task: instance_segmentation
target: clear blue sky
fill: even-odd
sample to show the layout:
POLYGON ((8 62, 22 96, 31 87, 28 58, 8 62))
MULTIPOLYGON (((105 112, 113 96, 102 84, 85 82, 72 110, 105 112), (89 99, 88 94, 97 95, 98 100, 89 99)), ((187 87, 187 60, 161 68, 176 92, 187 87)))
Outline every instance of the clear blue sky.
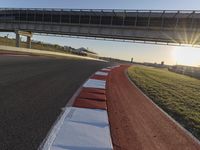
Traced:
MULTIPOLYGON (((159 62, 164 61, 169 64, 182 63, 184 64, 185 55, 181 56, 183 58, 179 58, 177 61, 174 56, 174 51, 178 51, 183 50, 186 54, 188 51, 193 52, 200 57, 200 53, 196 52, 200 50, 200 49, 174 47, 172 46, 163 46, 153 45, 139 44, 119 42, 101 41, 68 38, 52 37, 34 36, 33 39, 57 44, 66 45, 78 48, 79 47, 87 47, 97 52, 101 55, 114 57, 129 60, 132 56, 135 61, 147 62, 159 62)), ((139 0, 0 0, 0 7, 9 7, 20 8, 24 7, 27 8, 67 8, 90 9, 140 9, 164 9, 183 10, 187 9, 192 10, 200 10, 200 0, 139 0)), ((194 65, 200 65, 200 61, 196 61, 194 65)))
POLYGON ((34 8, 32 7, 39 8, 37 7, 44 8, 42 7, 57 8, 103 8, 130 9, 179 9, 199 9, 200 1, 198 0, 147 0, 0 0, 1 6, 2 7, 29 7, 34 8))

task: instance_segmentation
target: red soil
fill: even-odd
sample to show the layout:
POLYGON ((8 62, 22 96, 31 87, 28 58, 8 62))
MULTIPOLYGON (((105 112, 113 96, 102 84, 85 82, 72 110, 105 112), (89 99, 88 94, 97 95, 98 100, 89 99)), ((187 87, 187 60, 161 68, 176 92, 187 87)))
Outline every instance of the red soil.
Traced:
POLYGON ((182 129, 161 111, 147 98, 128 80, 124 72, 128 66, 122 66, 112 70, 110 75, 108 79, 107 103, 108 109, 109 119, 111 127, 111 133, 113 142, 114 150, 200 150, 200 146, 197 141, 192 138, 182 129))
POLYGON ((0 54, 1 55, 3 55, 8 56, 6 55, 10 56, 8 55, 15 56, 36 56, 34 54, 22 52, 16 52, 12 51, 14 52, 10 51, 11 52, 7 51, 2 51, 1 49, 0 54))

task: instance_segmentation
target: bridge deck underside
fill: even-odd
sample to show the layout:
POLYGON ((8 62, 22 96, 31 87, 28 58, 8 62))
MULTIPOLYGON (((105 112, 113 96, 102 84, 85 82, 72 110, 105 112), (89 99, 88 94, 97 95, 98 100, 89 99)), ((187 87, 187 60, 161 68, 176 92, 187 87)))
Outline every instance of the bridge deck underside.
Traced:
POLYGON ((45 33, 61 34, 74 35, 86 36, 121 39, 139 40, 159 42, 163 42, 191 44, 199 44, 200 12, 196 11, 142 11, 120 10, 74 10, 52 9, 0 9, 0 30, 14 31, 15 30, 26 30, 34 32, 45 33), (92 30, 98 30, 94 34, 92 30), (146 35, 151 34, 151 38, 146 35), (84 29, 84 33, 80 32, 84 29), (41 28, 41 24, 43 27, 44 29, 41 28), (128 34, 126 33, 131 32, 128 34))

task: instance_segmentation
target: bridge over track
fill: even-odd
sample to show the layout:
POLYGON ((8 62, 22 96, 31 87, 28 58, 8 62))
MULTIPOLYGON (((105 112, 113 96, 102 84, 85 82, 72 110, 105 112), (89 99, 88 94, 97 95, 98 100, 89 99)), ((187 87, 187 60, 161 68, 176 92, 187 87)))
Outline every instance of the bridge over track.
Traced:
MULTIPOLYGON (((31 33, 30 34, 27 39, 30 47, 30 38, 33 33, 38 33, 53 34, 64 35, 79 36, 100 38, 117 39, 139 41, 147 41, 155 43, 170 43, 183 44, 200 45, 200 11, 192 11, 158 10, 95 10, 81 9, 83 10, 75 9, 9 9, 5 9, 1 8, 0 11, 0 31, 7 32, 16 32, 16 39, 19 39, 19 35, 19 31, 31 33)), ((19 46, 19 40, 15 43, 19 46)))

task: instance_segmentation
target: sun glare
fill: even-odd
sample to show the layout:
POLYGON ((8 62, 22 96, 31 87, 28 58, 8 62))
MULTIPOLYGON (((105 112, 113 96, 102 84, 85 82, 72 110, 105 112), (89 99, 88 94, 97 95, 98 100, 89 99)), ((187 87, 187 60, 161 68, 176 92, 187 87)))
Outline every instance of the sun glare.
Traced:
POLYGON ((196 66, 200 66, 200 50, 199 48, 185 47, 175 47, 177 48, 173 49, 172 54, 172 56, 174 60, 177 63, 175 64, 182 65, 196 66))

